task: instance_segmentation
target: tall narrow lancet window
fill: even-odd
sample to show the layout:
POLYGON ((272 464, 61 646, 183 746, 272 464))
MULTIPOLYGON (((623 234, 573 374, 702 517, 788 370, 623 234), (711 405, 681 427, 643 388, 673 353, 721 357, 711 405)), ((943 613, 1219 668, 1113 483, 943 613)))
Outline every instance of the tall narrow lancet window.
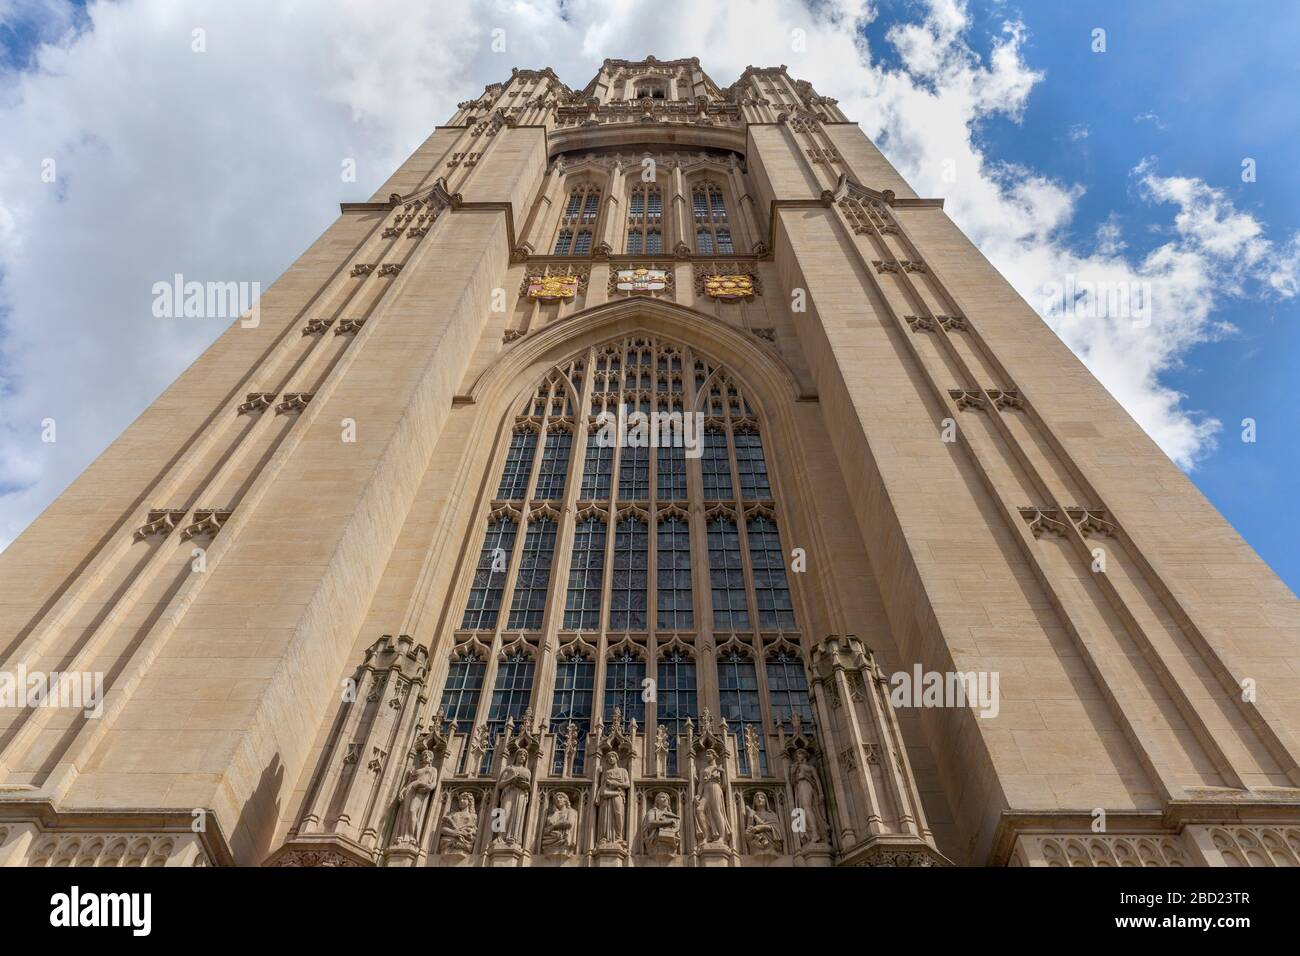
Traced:
POLYGON ((771 493, 761 439, 756 429, 749 427, 737 428, 734 435, 737 469, 739 473, 742 497, 748 500, 761 500, 771 498, 771 493))
POLYGON ((662 518, 658 525, 656 545, 657 558, 656 571, 657 615, 657 628, 662 631, 690 630, 694 624, 689 523, 687 515, 673 512, 662 518))
POLYGON ((657 671, 657 700, 656 709, 658 726, 666 729, 668 746, 667 773, 675 775, 679 773, 678 754, 678 739, 685 731, 686 720, 697 722, 699 717, 695 662, 686 650, 679 646, 670 646, 660 656, 657 671))
POLYGON ((603 719, 609 722, 617 711, 623 720, 635 719, 643 726, 645 722, 645 689, 646 667, 644 659, 631 645, 626 644, 613 650, 606 666, 603 719))
POLYGON ((793 630, 795 625, 794 611, 787 579, 783 552, 776 524, 772 519, 762 514, 756 514, 747 522, 747 535, 759 623, 763 629, 793 630))
POLYGON ((538 630, 542 627, 550 576, 550 571, 556 538, 556 522, 547 516, 534 520, 530 520, 524 542, 508 625, 509 629, 538 630))
POLYGON ((703 437, 702 471, 704 494, 705 500, 730 500, 734 498, 730 461, 726 433, 721 427, 708 426, 703 437))
POLYGON ((803 729, 812 725, 813 718, 806 676, 802 661, 794 649, 782 642, 779 646, 769 651, 766 664, 767 682, 773 720, 784 727, 788 733, 793 733, 794 725, 792 715, 797 714, 803 729))
MULTIPOLYGON (((790 573, 778 471, 757 396, 713 359, 682 344, 634 332, 589 348, 541 376, 503 427, 497 473, 488 477, 476 563, 465 587, 468 597, 445 672, 441 705, 456 728, 457 771, 473 778, 500 770, 503 731, 521 732, 526 709, 535 709, 527 725, 546 755, 534 773, 545 778, 592 779, 591 733, 636 719, 643 748, 627 768, 641 787, 649 770, 680 785, 690 770, 680 746, 689 720, 698 738, 705 712, 726 719, 734 768, 774 789, 785 764, 773 758, 798 725, 810 729, 813 716, 802 641, 799 578, 790 573), (669 425, 652 435, 618 429, 618 411, 655 415, 647 424, 669 425)), ((714 204, 704 189, 704 224, 715 237, 714 204)), ((649 191, 630 207, 640 218, 650 218, 649 191)), ((586 194, 574 208, 580 220, 586 194)))
POLYGON ((572 751, 571 773, 576 776, 584 773, 586 738, 591 728, 595 675, 595 663, 589 651, 581 646, 571 646, 560 652, 556 660, 554 697, 551 712, 551 729, 559 746, 555 748, 552 773, 559 774, 564 770, 567 754, 572 751))
POLYGON ((496 496, 498 500, 507 501, 523 500, 531 473, 538 435, 525 423, 520 425, 512 436, 505 466, 496 496))
POLYGON ((613 575, 609 626, 612 631, 640 630, 647 626, 648 542, 648 529, 645 520, 634 514, 619 519, 616 529, 613 558, 613 575))
POLYGON ((504 651, 498 666, 486 723, 488 745, 483 754, 480 772, 485 773, 490 772, 496 740, 508 721, 517 726, 529 706, 535 670, 534 658, 523 646, 504 651))
POLYGON ((749 617, 744 573, 738 529, 736 524, 726 512, 720 512, 710 519, 707 530, 710 579, 713 607, 713 626, 716 632, 732 632, 749 628, 749 617))
POLYGON ((564 628, 572 630, 598 630, 600 626, 604 580, 605 554, 607 538, 607 524, 600 515, 591 515, 580 520, 575 527, 564 619, 564 628))
POLYGON ((547 433, 540 463, 536 489, 532 497, 536 500, 558 500, 563 499, 572 443, 572 434, 563 424, 552 426, 547 433))
POLYGON ((766 759, 763 741, 761 707, 756 667, 751 656, 734 645, 720 655, 718 661, 718 679, 721 709, 721 714, 737 737, 737 750, 741 774, 749 773, 748 730, 752 730, 758 744, 762 772, 766 773, 766 759))
POLYGON ((503 516, 494 519, 489 525, 475 570, 461 626, 463 630, 490 630, 495 628, 501 606, 510 558, 513 551, 517 525, 511 516, 503 516))
POLYGON ((583 474, 579 497, 586 501, 608 498, 611 486, 614 452, 613 443, 604 444, 600 442, 593 426, 593 433, 589 435, 584 459, 583 474))
POLYGON ((472 727, 482 690, 486 664, 477 648, 469 647, 454 658, 448 672, 440 705, 440 711, 458 733, 467 734, 472 727))
POLYGON ((703 255, 722 254, 729 255, 734 253, 726 205, 721 188, 708 180, 693 185, 691 197, 692 209, 696 232, 696 252, 703 255))
MULTIPOLYGON (((472 645, 461 649, 454 655, 446 679, 439 710, 447 719, 451 729, 463 737, 467 737, 473 728, 483 687, 486 665, 481 649, 472 645)), ((467 753, 463 751, 456 769, 463 771, 467 753)))
MULTIPOLYGON (((620 450, 619 481, 619 497, 624 500, 633 501, 645 501, 649 496, 649 448, 644 445, 633 446, 629 444, 623 446, 620 450)), ((638 400, 635 410, 649 412, 648 404, 643 407, 638 400)))

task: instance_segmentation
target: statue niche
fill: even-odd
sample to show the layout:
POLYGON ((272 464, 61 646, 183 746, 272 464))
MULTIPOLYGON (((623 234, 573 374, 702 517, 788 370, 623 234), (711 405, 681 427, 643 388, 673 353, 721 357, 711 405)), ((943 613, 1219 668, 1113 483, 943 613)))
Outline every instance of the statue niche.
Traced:
POLYGON ((784 843, 779 816, 770 806, 768 794, 759 790, 752 796, 750 805, 743 808, 744 828, 747 852, 752 855, 776 855, 782 852, 784 843))
POLYGON ((681 841, 681 815, 673 810, 668 791, 660 790, 654 794, 652 803, 646 810, 641 821, 640 832, 644 854, 655 856, 670 856, 678 853, 681 841))
POLYGON ((397 799, 397 812, 393 834, 393 842, 397 844, 418 843, 428 800, 436 785, 438 773, 434 765, 434 755, 429 749, 420 749, 416 765, 409 773, 397 799))
POLYGON ((554 795, 553 809, 545 820, 541 837, 541 849, 544 854, 558 856, 570 856, 577 851, 578 814, 571 801, 569 794, 563 791, 557 791, 554 795))
POLYGON ((596 836, 597 846, 626 848, 626 818, 627 800, 631 784, 628 771, 619 764, 619 753, 611 748, 603 756, 603 763, 596 791, 595 802, 598 810, 596 836))
POLYGON ((703 848, 728 847, 733 832, 727 804, 725 769, 719 761, 717 752, 710 747, 703 750, 695 802, 695 814, 696 836, 703 848))
POLYGON ((447 813, 443 818, 439 831, 439 853, 467 855, 472 853, 478 836, 478 816, 474 795, 471 791, 462 790, 455 797, 456 809, 447 813))
POLYGON ((504 765, 498 778, 495 793, 497 814, 494 820, 494 829, 500 828, 493 842, 493 846, 518 846, 522 845, 533 773, 527 765, 530 752, 522 746, 514 751, 509 763, 504 765))

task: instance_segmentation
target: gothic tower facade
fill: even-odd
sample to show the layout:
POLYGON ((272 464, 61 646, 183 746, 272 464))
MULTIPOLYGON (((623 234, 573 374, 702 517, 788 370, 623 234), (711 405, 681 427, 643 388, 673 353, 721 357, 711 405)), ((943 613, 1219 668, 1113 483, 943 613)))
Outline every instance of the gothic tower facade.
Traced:
POLYGON ((607 61, 586 88, 570 89, 551 71, 516 70, 439 126, 368 202, 348 203, 322 237, 0 556, 0 666, 11 675, 99 674, 103 695, 81 709, 32 700, 0 707, 0 865, 720 865, 1270 865, 1300 862, 1300 604, 947 218, 940 198, 918 197, 837 104, 779 68, 749 69, 723 89, 693 60, 607 61))

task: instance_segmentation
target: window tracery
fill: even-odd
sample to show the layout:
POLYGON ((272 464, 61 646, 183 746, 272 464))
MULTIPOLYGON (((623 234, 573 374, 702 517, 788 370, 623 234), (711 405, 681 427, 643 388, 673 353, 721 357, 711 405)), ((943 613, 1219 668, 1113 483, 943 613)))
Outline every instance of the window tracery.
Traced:
POLYGON ((743 387, 708 358, 680 345, 635 335, 591 349, 545 376, 518 409, 495 476, 497 490, 466 595, 456 653, 446 670, 441 707, 455 732, 478 741, 461 766, 494 773, 497 739, 535 710, 541 722, 530 731, 550 740, 539 773, 559 777, 589 774, 592 740, 635 723, 645 743, 633 773, 676 777, 687 770, 678 745, 688 731, 699 737, 710 710, 727 721, 736 773, 767 778, 779 736, 814 724, 776 496, 759 415, 743 387), (699 412, 698 455, 671 443, 656 447, 608 438, 611 417, 636 411, 684 414, 699 412))

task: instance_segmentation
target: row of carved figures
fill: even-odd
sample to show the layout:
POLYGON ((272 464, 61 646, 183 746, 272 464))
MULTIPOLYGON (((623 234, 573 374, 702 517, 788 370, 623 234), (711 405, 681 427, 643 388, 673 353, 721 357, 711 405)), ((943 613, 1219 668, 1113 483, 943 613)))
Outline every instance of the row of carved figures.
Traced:
MULTIPOLYGON (((628 768, 637 756, 630 737, 617 727, 599 743, 599 761, 588 803, 595 815, 590 846, 597 854, 671 856, 683 852, 683 806, 688 803, 695 851, 737 851, 752 855, 778 855, 816 848, 829 852, 830 834, 825 812, 825 794, 816 764, 817 749, 811 740, 799 734, 786 747, 786 788, 764 785, 733 791, 725 760, 728 737, 707 731, 693 743, 686 788, 654 781, 635 782, 628 768), (628 827, 633 791, 638 785, 649 788, 640 815, 633 829, 628 827), (788 827, 776 806, 789 802, 788 827)), ((548 856, 565 857, 578 853, 581 840, 579 806, 588 804, 571 786, 534 787, 538 744, 526 725, 520 735, 505 743, 508 753, 492 786, 466 786, 449 794, 433 835, 424 826, 440 779, 439 757, 446 759, 445 738, 434 732, 418 744, 416 761, 397 794, 390 848, 409 853, 424 844, 436 854, 468 856, 478 852, 534 850, 548 856), (541 799, 535 838, 528 835, 529 803, 541 799), (486 818, 479 800, 489 801, 486 818), (479 832, 486 822, 491 836, 479 832)))

